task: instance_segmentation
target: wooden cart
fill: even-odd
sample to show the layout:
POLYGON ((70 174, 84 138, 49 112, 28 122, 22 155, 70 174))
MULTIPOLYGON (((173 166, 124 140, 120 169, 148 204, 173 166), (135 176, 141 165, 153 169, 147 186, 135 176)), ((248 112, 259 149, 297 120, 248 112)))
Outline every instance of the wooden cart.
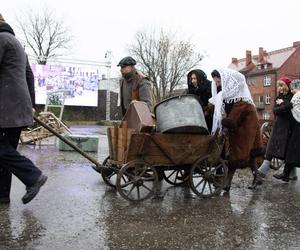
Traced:
POLYGON ((123 123, 121 127, 116 126, 108 129, 109 151, 109 156, 104 160, 103 165, 102 176, 106 184, 116 188, 120 195, 126 199, 132 201, 140 201, 155 195, 159 186, 159 176, 172 185, 180 185, 188 181, 191 188, 194 193, 201 197, 210 197, 220 193, 224 185, 228 170, 224 160, 221 159, 224 143, 224 138, 215 136, 191 134, 174 134, 150 133, 137 133, 130 129, 123 123))

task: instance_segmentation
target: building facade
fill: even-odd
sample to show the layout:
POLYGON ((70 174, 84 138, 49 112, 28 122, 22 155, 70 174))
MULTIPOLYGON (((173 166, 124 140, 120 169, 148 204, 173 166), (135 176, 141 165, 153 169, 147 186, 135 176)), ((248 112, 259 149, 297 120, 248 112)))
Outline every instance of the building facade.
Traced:
POLYGON ((239 71, 245 75, 247 82, 259 115, 259 118, 263 120, 273 120, 274 116, 272 111, 276 96, 277 96, 277 90, 276 83, 279 78, 283 76, 289 77, 291 80, 300 78, 300 42, 294 42, 293 46, 269 52, 265 51, 262 47, 259 48, 258 55, 252 55, 252 51, 246 50, 246 57, 241 59, 233 58, 229 68, 239 71))

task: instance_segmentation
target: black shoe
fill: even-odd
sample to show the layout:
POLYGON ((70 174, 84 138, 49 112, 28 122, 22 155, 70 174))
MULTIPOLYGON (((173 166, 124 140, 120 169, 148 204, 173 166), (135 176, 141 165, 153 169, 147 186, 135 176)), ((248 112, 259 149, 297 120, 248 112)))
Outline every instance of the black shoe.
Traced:
POLYGON ((9 204, 10 202, 10 198, 8 197, 0 197, 0 204, 9 204))
POLYGON ((289 182, 289 177, 287 176, 283 173, 279 174, 274 174, 273 177, 277 179, 281 180, 285 182, 289 182))
POLYGON ((291 176, 293 177, 289 177, 289 180, 295 181, 299 179, 298 178, 297 176, 291 176))
POLYGON ((24 204, 29 203, 32 199, 36 198, 35 197, 38 193, 42 185, 43 186, 47 180, 48 177, 42 174, 41 174, 37 181, 34 185, 30 187, 26 187, 26 193, 22 198, 22 200, 24 204))

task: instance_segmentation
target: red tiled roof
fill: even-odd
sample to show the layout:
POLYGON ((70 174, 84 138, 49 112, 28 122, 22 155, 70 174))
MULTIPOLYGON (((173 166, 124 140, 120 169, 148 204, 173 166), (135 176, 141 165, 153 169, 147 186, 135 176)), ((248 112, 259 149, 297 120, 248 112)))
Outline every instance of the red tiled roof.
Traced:
MULTIPOLYGON (((285 48, 273 51, 266 53, 265 59, 266 61, 267 62, 272 64, 272 68, 277 68, 281 67, 284 63, 292 54, 296 49, 295 47, 287 47, 289 48, 285 48)), ((228 67, 235 70, 239 71, 244 69, 245 67, 246 60, 244 57, 243 59, 239 59, 236 64, 231 63, 228 67)), ((258 63, 258 55, 254 55, 253 57, 252 55, 252 61, 256 66, 258 63)))

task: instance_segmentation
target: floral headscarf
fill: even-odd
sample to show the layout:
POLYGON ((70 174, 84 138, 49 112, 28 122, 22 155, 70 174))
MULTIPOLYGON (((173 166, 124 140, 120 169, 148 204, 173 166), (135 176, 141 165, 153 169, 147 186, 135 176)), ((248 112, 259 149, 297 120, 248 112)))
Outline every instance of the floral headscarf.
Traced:
POLYGON ((215 108, 213 120, 213 124, 212 133, 213 135, 219 128, 221 134, 222 128, 221 122, 222 120, 222 116, 225 112, 225 103, 234 103, 239 101, 243 101, 254 105, 248 86, 247 86, 245 77, 240 72, 229 69, 217 69, 220 75, 221 79, 221 84, 222 90, 217 94, 217 87, 215 82, 212 83, 212 98, 210 99, 210 103, 214 104, 215 108))

